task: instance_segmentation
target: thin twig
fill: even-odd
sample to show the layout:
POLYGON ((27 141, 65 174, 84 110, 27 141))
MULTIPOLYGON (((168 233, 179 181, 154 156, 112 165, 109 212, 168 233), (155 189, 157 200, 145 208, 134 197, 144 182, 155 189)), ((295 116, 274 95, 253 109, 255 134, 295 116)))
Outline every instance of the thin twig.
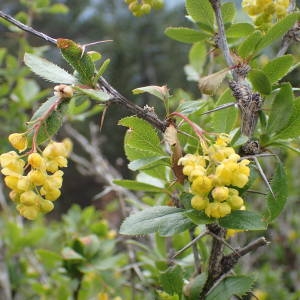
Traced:
MULTIPOLYGON (((156 114, 135 104, 131 102, 125 97, 122 95, 113 87, 101 76, 98 81, 101 89, 105 91, 111 95, 111 100, 108 101, 111 103, 115 103, 121 105, 133 114, 134 114, 148 122, 160 131, 164 132, 167 126, 167 122, 160 120, 156 114)), ((10 16, 1 11, 0 12, 0 17, 4 19, 18 27, 23 30, 30 33, 51 43, 57 46, 57 40, 22 23, 10 16)))
POLYGON ((171 257, 173 259, 184 252, 186 250, 192 246, 194 244, 200 239, 202 238, 210 232, 207 230, 203 232, 196 237, 190 242, 185 246, 177 252, 171 257))

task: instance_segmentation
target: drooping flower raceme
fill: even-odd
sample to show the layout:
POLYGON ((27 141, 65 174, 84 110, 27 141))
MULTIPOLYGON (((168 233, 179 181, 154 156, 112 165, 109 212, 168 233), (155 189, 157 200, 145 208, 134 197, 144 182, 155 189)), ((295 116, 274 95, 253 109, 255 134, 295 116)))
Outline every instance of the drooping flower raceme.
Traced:
POLYGON ((195 154, 188 154, 179 159, 179 164, 183 166, 183 173, 187 176, 190 183, 190 188, 191 192, 194 196, 191 200, 191 206, 196 210, 204 210, 207 216, 215 218, 220 218, 230 214, 232 210, 238 210, 244 208, 244 200, 240 196, 237 188, 242 188, 247 184, 250 173, 249 165, 250 161, 246 159, 242 160, 232 147, 228 147, 229 140, 226 135, 221 135, 217 138, 216 142, 203 151, 203 155, 195 154))
MULTIPOLYGON (((32 220, 36 219, 39 213, 45 213, 49 212, 54 208, 53 201, 57 200, 61 194, 60 190, 62 183, 63 172, 59 168, 67 166, 67 160, 72 148, 72 143, 68 138, 60 142, 50 142, 42 152, 33 152, 28 155, 19 156, 14 150, 0 155, 1 172, 5 177, 3 182, 12 190, 9 194, 10 199, 17 204, 17 209, 21 215, 28 219, 32 220)), ((19 134, 12 134, 13 138, 9 139, 12 145, 19 150, 25 148, 24 136, 19 134)))

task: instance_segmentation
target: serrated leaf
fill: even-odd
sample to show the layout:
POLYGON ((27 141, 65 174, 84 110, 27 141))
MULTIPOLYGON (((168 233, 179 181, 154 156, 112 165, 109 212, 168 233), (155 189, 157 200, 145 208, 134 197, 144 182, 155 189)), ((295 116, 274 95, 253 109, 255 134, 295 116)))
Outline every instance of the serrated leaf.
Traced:
POLYGON ((170 27, 166 28, 165 33, 168 37, 174 40, 185 43, 193 43, 201 41, 207 38, 209 36, 205 33, 194 29, 183 27, 170 27))
POLYGON ((256 47, 261 40, 262 39, 262 35, 261 31, 257 30, 258 31, 255 31, 245 39, 245 41, 241 43, 238 49, 238 53, 242 58, 246 58, 251 56, 255 51, 256 47))
POLYGON ((212 29, 213 29, 215 17, 214 19, 214 12, 212 7, 209 1, 207 0, 200 0, 202 1, 194 0, 186 0, 186 9, 188 13, 196 23, 197 22, 203 23, 207 25, 212 29))
POLYGON ((144 210, 129 216, 122 224, 120 230, 120 234, 131 235, 140 235, 152 233, 157 232, 163 236, 170 236, 184 231, 194 225, 183 213, 186 210, 178 208, 165 206, 156 206, 144 210))
POLYGON ((127 132, 125 138, 125 152, 127 147, 134 148, 136 152, 141 154, 140 156, 138 155, 132 159, 130 158, 128 159, 133 160, 146 157, 144 155, 153 156, 160 156, 165 154, 160 146, 160 140, 155 130, 150 124, 143 120, 139 118, 135 117, 126 117, 119 121, 119 125, 125 126, 131 128, 127 132))
POLYGON ((133 94, 137 94, 148 93, 164 101, 170 96, 169 93, 167 86, 157 86, 151 85, 153 86, 148 86, 136 88, 137 89, 132 90, 133 94))
POLYGON ((153 157, 148 157, 140 159, 135 160, 129 163, 128 168, 133 171, 141 170, 153 167, 153 166, 157 166, 159 164, 170 165, 170 157, 166 156, 155 156, 153 157))
POLYGON ((77 79, 66 71, 58 66, 52 63, 47 60, 32 54, 26 53, 25 53, 24 57, 24 61, 26 65, 30 68, 32 72, 45 79, 55 83, 66 84, 75 84, 77 83, 77 79))
POLYGON ((102 102, 110 100, 113 97, 107 93, 100 90, 91 89, 87 89, 76 87, 76 90, 78 90, 82 93, 88 96, 90 99, 102 102))
MULTIPOLYGON (((213 127, 215 132, 230 132, 232 129, 236 121, 238 113, 236 108, 234 107, 230 107, 228 108, 219 110, 212 113, 212 117, 213 127)), ((216 103, 216 107, 217 107, 224 104, 232 102, 235 102, 235 98, 232 95, 231 89, 227 89, 220 97, 216 103)))
POLYGON ((292 115, 289 119, 287 123, 287 126, 280 131, 274 138, 274 140, 281 139, 286 139, 295 138, 299 136, 300 134, 300 98, 297 98, 294 102, 294 109, 292 115))
POLYGON ((271 83, 275 83, 287 74, 294 63, 294 59, 292 55, 283 55, 285 56, 278 57, 272 60, 266 64, 262 70, 267 75, 271 82, 271 83))
POLYGON ((248 291, 250 291, 254 283, 254 281, 252 278, 244 276, 231 276, 233 277, 228 277, 224 279, 207 295, 206 300, 230 300, 233 295, 241 296, 245 295, 248 291))
POLYGON ((205 44, 201 42, 202 43, 198 42, 198 43, 193 44, 189 52, 189 62, 192 67, 197 71, 197 73, 201 74, 202 72, 203 67, 205 63, 207 55, 207 50, 205 44))
POLYGON ((265 48, 270 45, 275 41, 280 38, 294 25, 297 20, 299 16, 299 13, 293 13, 288 15, 283 19, 274 25, 263 37, 259 43, 256 48, 256 52, 257 52, 265 48))
POLYGON ((176 294, 180 295, 181 297, 183 285, 183 273, 182 268, 178 265, 177 265, 169 267, 166 271, 160 273, 159 280, 161 284, 164 291, 171 295, 176 294))
POLYGON ((281 87, 273 102, 270 116, 269 117, 267 129, 267 133, 271 134, 272 133, 276 133, 278 132, 285 127, 286 127, 293 112, 294 104, 294 97, 292 87, 289 83, 284 83, 281 87), (278 119, 279 115, 280 116, 285 116, 279 120, 281 121, 279 123, 278 119))
POLYGON ((115 180, 112 182, 118 185, 131 190, 149 192, 159 192, 159 193, 163 192, 163 188, 152 185, 146 183, 140 182, 133 180, 115 180))
POLYGON ((219 219, 219 223, 222 227, 230 229, 249 230, 265 230, 266 228, 266 224, 263 220, 263 216, 260 214, 253 212, 245 210, 237 210, 235 211, 234 211, 230 214, 224 217, 219 219))
POLYGON ((232 22, 235 16, 236 12, 236 8, 234 4, 235 3, 227 2, 229 3, 224 3, 221 7, 222 18, 224 23, 224 24, 232 22))
POLYGON ((248 77, 254 89, 260 93, 267 95, 271 93, 272 88, 271 83, 269 79, 265 74, 263 71, 257 69, 253 69, 249 72, 248 77))
POLYGON ((265 215, 268 221, 269 222, 273 221, 282 211, 283 210, 287 200, 288 194, 288 190, 287 177, 283 166, 281 162, 279 161, 271 182, 271 187, 275 197, 275 199, 269 191, 268 197, 267 195, 268 210, 265 215))
POLYGON ((245 37, 249 35, 254 32, 255 29, 253 25, 249 23, 234 23, 236 24, 232 24, 226 31, 226 36, 229 38, 238 38, 245 37))

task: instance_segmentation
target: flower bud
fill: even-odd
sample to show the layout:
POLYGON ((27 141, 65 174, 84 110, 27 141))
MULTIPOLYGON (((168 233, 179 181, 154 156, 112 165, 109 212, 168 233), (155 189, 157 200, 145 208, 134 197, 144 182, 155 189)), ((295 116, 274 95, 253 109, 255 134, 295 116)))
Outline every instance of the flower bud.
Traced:
POLYGON ((26 135, 23 133, 14 133, 9 135, 8 139, 11 144, 15 149, 19 150, 19 152, 23 152, 26 148, 27 150, 28 143, 26 135))
POLYGON ((228 198, 229 194, 229 189, 227 187, 223 186, 218 186, 220 187, 215 187, 212 191, 212 195, 213 199, 219 202, 225 201, 228 198))
POLYGON ((193 208, 197 210, 201 210, 205 209, 208 204, 209 203, 208 198, 197 195, 195 195, 191 200, 191 205, 193 208))
POLYGON ((20 203, 27 206, 32 206, 36 205, 39 197, 35 192, 31 191, 26 191, 20 195, 20 203))
POLYGON ((46 213, 47 213, 53 210, 54 206, 54 205, 51 201, 47 200, 41 200, 39 204, 40 204, 40 208, 41 212, 46 213))

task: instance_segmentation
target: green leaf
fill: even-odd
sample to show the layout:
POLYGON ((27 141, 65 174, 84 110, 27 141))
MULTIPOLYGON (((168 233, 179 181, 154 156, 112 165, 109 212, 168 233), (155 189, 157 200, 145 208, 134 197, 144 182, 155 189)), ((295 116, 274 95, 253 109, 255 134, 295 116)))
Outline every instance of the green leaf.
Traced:
POLYGON ((159 280, 161 284, 164 291, 171 295, 176 294, 180 295, 181 297, 183 285, 183 273, 182 268, 178 265, 177 265, 169 267, 166 271, 160 273, 159 280))
POLYGON ((166 28, 165 33, 168 37, 174 40, 185 43, 193 43, 201 41, 207 38, 209 36, 208 35, 204 33, 194 29, 182 27, 170 27, 166 28))
POLYGON ((261 31, 257 30, 258 31, 255 31, 245 39, 245 41, 241 43, 238 49, 238 54, 243 58, 247 58, 252 55, 255 51, 257 44, 261 41, 262 37, 262 35, 261 31))
POLYGON ((76 87, 76 90, 78 90, 82 93, 88 96, 90 99, 102 102, 110 100, 112 96, 107 93, 100 90, 90 89, 88 89, 76 87))
POLYGON ((274 133, 278 132, 288 125, 289 120, 292 115, 294 106, 294 97, 292 87, 289 83, 284 83, 281 87, 273 102, 270 116, 268 122, 267 133, 274 133), (280 116, 284 116, 284 118, 281 118, 279 122, 278 117, 280 116))
POLYGON ((57 41, 57 46, 60 50, 64 58, 73 68, 78 74, 78 78, 81 83, 90 86, 94 86, 95 84, 94 80, 95 72, 95 67, 94 63, 89 55, 85 52, 84 48, 77 44, 73 41, 69 39, 65 39, 59 38, 57 41))
MULTIPOLYGON (((212 113, 212 120, 215 133, 216 132, 230 132, 232 129, 236 121, 238 114, 237 109, 233 106, 228 108, 227 108, 216 111, 212 113)), ((230 89, 226 89, 224 93, 221 95, 216 104, 216 107, 220 106, 220 105, 232 102, 235 102, 235 98, 232 96, 232 92, 230 89)))
POLYGON ((271 182, 271 187, 275 197, 276 198, 274 198, 270 191, 267 197, 268 209, 268 210, 265 215, 266 215, 266 219, 270 222, 276 218, 282 211, 283 210, 287 200, 288 194, 288 190, 287 177, 282 163, 279 161, 271 182))
POLYGON ((106 59, 101 66, 98 71, 96 75, 95 76, 95 81, 96 83, 99 79, 104 73, 107 69, 110 63, 110 59, 106 59))
POLYGON ((140 87, 133 90, 133 94, 137 94, 148 93, 164 101, 170 96, 169 93, 167 86, 153 86, 155 85, 151 86, 140 87))
POLYGON ((119 121, 119 125, 125 126, 131 128, 127 132, 125 136, 125 142, 124 144, 125 148, 125 152, 127 156, 129 160, 134 160, 146 157, 147 156, 162 156, 166 155, 160 146, 160 140, 155 130, 150 124, 143 120, 139 118, 135 117, 126 117, 119 121), (133 156, 127 155, 128 154, 133 154, 133 151, 129 152, 130 148, 133 148, 135 151, 133 156))
POLYGON ((77 83, 77 79, 66 71, 58 66, 52 63, 47 60, 34 55, 33 54, 25 53, 24 57, 24 61, 26 65, 30 68, 32 72, 45 79, 55 83, 66 84, 75 84, 77 83))
POLYGON ((156 192, 160 193, 163 192, 163 188, 152 185, 146 183, 140 182, 133 180, 114 180, 113 183, 114 183, 125 188, 132 190, 148 192, 156 192))
POLYGON ((244 295, 251 290, 252 287, 254 283, 254 281, 252 278, 244 276, 233 276, 231 277, 227 277, 220 282, 211 292, 207 295, 206 300, 230 300, 233 295, 240 296, 240 297, 244 295))
POLYGON ((38 249, 34 251, 40 260, 41 261, 43 261, 43 266, 47 268, 52 269, 59 267, 61 263, 61 257, 58 253, 45 249, 38 249))
MULTIPOLYGON (((56 109, 52 111, 52 112, 44 121, 42 125, 39 130, 37 138, 37 143, 40 144, 50 139, 61 127, 63 122, 63 118, 67 110, 68 105, 69 101, 67 99, 58 105, 56 109)), ((39 118, 43 118, 48 111, 56 104, 59 99, 58 96, 51 96, 47 101, 42 104, 34 114, 31 119, 28 123, 28 128, 32 129, 32 127, 39 118)), ((29 137, 29 146, 31 145, 32 133, 29 137)))
POLYGON ((214 17, 214 12, 209 0, 200 0, 202 1, 196 0, 186 0, 186 9, 188 13, 196 23, 197 22, 203 23, 207 25, 213 30, 215 18, 214 17))
POLYGON ((229 38, 239 38, 248 36, 252 33, 253 33, 255 29, 252 24, 248 23, 235 23, 237 24, 232 24, 226 31, 226 36, 229 38))
POLYGON ((230 229, 249 230, 265 230, 266 228, 266 224, 263 220, 263 216, 260 214, 253 212, 245 210, 245 211, 241 210, 237 210, 235 211, 234 211, 230 214, 220 219, 219 220, 219 224, 223 227, 230 229))
POLYGON ((155 156, 153 157, 148 157, 140 159, 135 160, 129 163, 128 167, 130 170, 135 171, 150 168, 159 164, 170 165, 170 157, 166 156, 155 156))
POLYGON ((285 56, 278 57, 272 60, 264 66, 263 71, 268 77, 270 80, 272 84, 276 82, 285 76, 290 70, 294 63, 294 59, 292 55, 283 55, 285 56))
POLYGON ((75 262, 80 262, 85 260, 85 258, 81 255, 72 249, 73 248, 68 247, 64 247, 62 251, 62 258, 65 260, 75 262))
POLYGON ((292 115, 289 119, 286 127, 281 130, 274 138, 274 140, 281 139, 286 139, 295 138, 299 136, 300 134, 300 98, 297 98, 294 102, 294 109, 292 115))
POLYGON ((189 62, 192 67, 196 70, 196 72, 201 74, 202 72, 203 67, 205 63, 207 55, 207 50, 205 44, 201 42, 197 42, 199 43, 194 43, 189 52, 189 62))
POLYGON ((144 210, 129 216, 122 224, 120 230, 120 234, 131 235, 136 235, 147 234, 157 232, 163 236, 170 236, 184 231, 194 225, 187 217, 182 214, 186 211, 183 209, 165 206, 156 206, 144 210))
POLYGON ((186 216, 192 220, 192 222, 198 225, 204 224, 208 224, 213 222, 216 221, 212 218, 209 218, 205 213, 204 211, 197 211, 193 209, 194 210, 188 210, 185 214, 186 216))
POLYGON ((207 106, 207 102, 206 102, 202 100, 198 100, 196 101, 186 101, 180 104, 176 110, 177 111, 184 115, 189 115, 193 113, 201 111, 207 106))
POLYGON ((263 71, 257 69, 253 69, 249 72, 249 76, 248 77, 254 89, 260 93, 267 95, 270 94, 272 89, 270 80, 269 79, 265 74, 263 71))
POLYGON ((221 8, 221 11, 224 24, 232 22, 235 16, 236 12, 236 8, 234 4, 235 3, 228 2, 226 3, 224 3, 221 8))
POLYGON ((288 15, 283 19, 274 25, 263 37, 259 43, 256 48, 256 52, 257 52, 265 48, 270 45, 275 41, 280 38, 294 25, 297 20, 299 16, 299 13, 293 13, 288 15))
POLYGON ((201 274, 192 279, 188 285, 188 289, 189 295, 190 295, 188 299, 191 300, 198 300, 199 298, 200 293, 202 290, 204 286, 207 279, 207 274, 205 273, 201 273, 201 274))

